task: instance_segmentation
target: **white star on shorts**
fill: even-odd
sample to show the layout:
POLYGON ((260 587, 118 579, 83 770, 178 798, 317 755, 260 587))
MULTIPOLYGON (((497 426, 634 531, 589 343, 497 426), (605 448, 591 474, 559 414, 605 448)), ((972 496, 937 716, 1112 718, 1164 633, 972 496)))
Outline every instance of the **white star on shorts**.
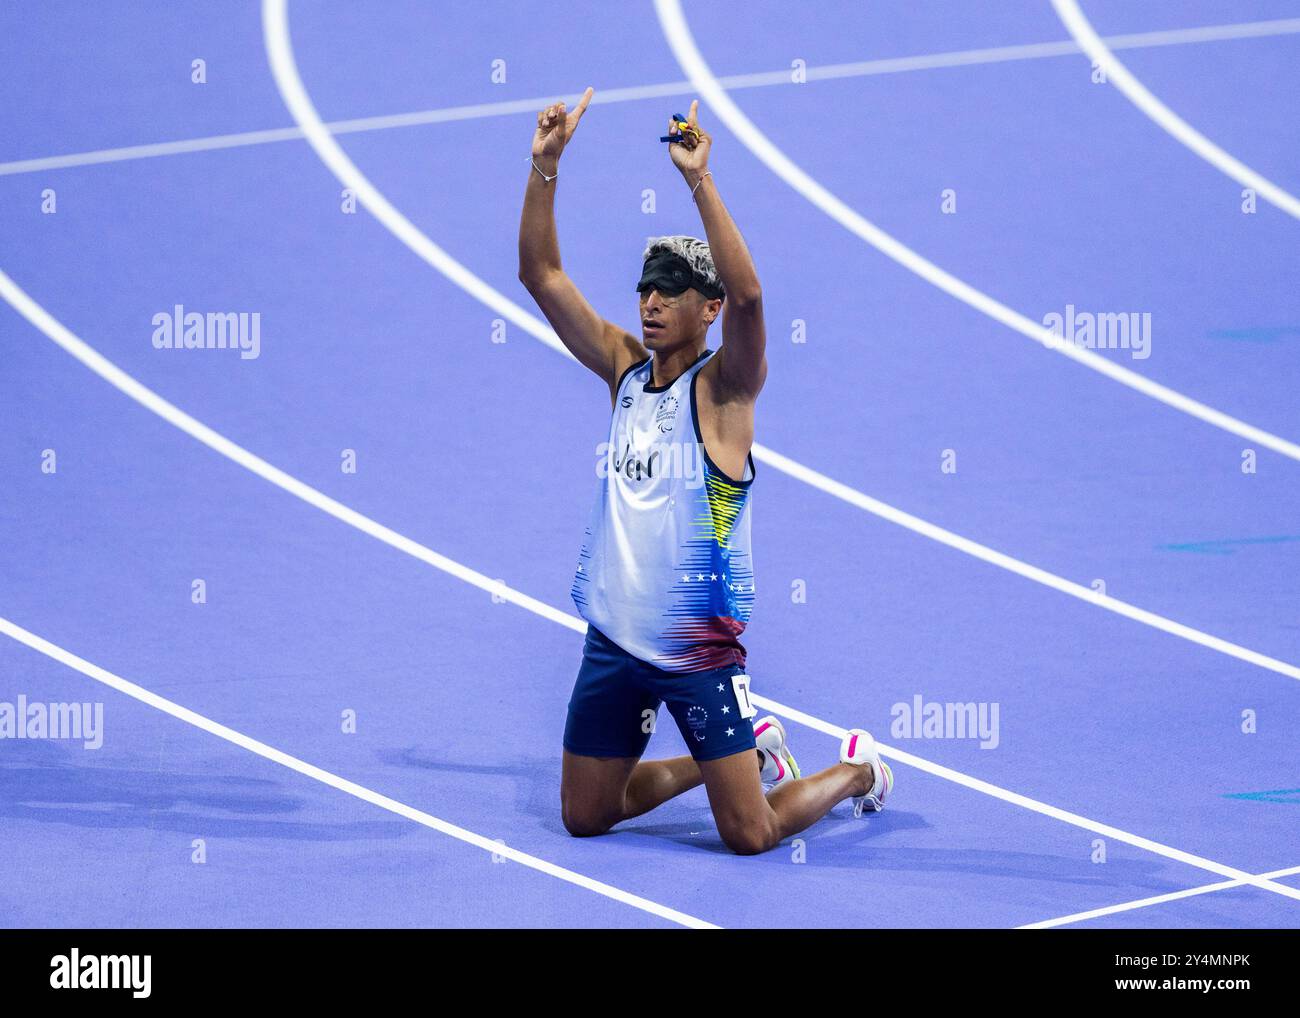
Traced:
POLYGON ((724 691, 725 687, 723 683, 719 683, 717 687, 717 691, 720 692, 724 691))
POLYGON ((722 708, 722 713, 725 714, 729 713, 730 707, 726 705, 725 704, 722 708))
POLYGON ((728 728, 726 731, 727 736, 729 737, 733 736, 735 732, 734 728, 728 728))

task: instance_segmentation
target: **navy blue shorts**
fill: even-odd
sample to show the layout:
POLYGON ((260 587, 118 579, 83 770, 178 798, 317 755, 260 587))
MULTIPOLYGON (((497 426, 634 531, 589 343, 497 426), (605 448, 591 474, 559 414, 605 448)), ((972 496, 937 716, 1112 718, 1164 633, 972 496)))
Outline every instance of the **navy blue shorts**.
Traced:
POLYGON ((756 748, 752 721, 741 717, 742 711, 731 678, 746 671, 737 664, 710 671, 679 673, 664 671, 631 655, 589 625, 582 664, 569 702, 563 744, 568 753, 593 757, 640 757, 648 744, 661 702, 666 703, 695 761, 707 761, 756 748))

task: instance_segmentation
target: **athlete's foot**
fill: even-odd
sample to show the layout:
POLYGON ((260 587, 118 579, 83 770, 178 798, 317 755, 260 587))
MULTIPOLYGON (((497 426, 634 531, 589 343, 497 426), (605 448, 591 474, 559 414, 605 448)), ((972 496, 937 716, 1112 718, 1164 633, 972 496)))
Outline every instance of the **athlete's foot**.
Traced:
POLYGON ((861 772, 858 790, 852 797, 854 805, 854 816, 859 818, 865 810, 878 812, 884 809, 886 798, 893 788, 893 777, 891 769, 881 758, 872 736, 863 729, 848 730, 842 741, 840 758, 841 762, 858 768, 861 772))
POLYGON ((800 778, 800 770, 786 743, 786 732, 776 716, 768 716, 754 722, 755 743, 760 762, 760 779, 769 790, 800 778))

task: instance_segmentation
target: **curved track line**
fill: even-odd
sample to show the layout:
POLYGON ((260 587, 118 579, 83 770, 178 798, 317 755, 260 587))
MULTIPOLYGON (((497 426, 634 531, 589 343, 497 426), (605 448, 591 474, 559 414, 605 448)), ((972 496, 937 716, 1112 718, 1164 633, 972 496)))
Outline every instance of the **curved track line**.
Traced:
POLYGON ((654 0, 663 32, 676 58, 708 106, 752 154, 812 204, 881 253, 938 288, 1007 327, 1123 385, 1215 427, 1300 462, 1300 446, 1247 423, 1123 367, 1087 349, 1060 340, 1051 331, 937 266, 875 225, 820 184, 777 148, 734 103, 704 60, 690 32, 678 0, 654 0))
MULTIPOLYGON (((907 56, 807 67, 808 82, 1078 55, 1082 52, 1075 42, 1059 41, 907 56)), ((253 131, 18 160, 0 163, 0 176, 264 144, 303 140, 302 132, 296 127, 253 131)), ((331 121, 327 125, 333 134, 376 131, 523 113, 532 114, 563 96, 553 95, 331 121)), ((1111 50, 1250 39, 1300 33, 1300 17, 1153 31, 1104 37, 1111 50)), ((681 81, 604 89, 591 100, 593 105, 661 97, 690 96, 691 82, 681 81)), ((776 71, 735 74, 718 79, 729 89, 789 84, 789 68, 776 71)))
MULTIPOLYGON (((320 159, 345 187, 351 188, 363 205, 413 252, 486 305, 576 363, 549 326, 480 279, 440 248, 387 200, 350 159, 322 122, 299 76, 289 36, 286 0, 263 0, 265 41, 272 72, 288 109, 320 159)), ((758 461, 860 509, 992 565, 1114 613, 1235 658, 1298 680, 1300 667, 1269 657, 1098 592, 978 543, 880 501, 755 442, 752 452, 758 461)))
POLYGON ((79 657, 0 616, 0 633, 88 677, 153 708, 261 757, 397 815, 494 854, 627 905, 690 928, 719 928, 712 924, 536 857, 434 816, 308 763, 193 711, 79 657))
MULTIPOLYGON (((576 632, 586 632, 584 621, 505 586, 365 517, 264 461, 182 411, 114 365, 60 323, 0 270, 0 296, 41 332, 98 376, 150 411, 218 453, 301 500, 411 556, 475 586, 501 595, 521 607, 576 632)), ((1229 866, 1130 833, 1003 788, 907 752, 877 743, 884 755, 951 782, 1029 810, 1194 867, 1248 883, 1300 901, 1300 891, 1229 866)), ((763 696, 753 695, 752 700, 759 707, 841 740, 847 730, 763 696)), ((116 688, 191 723, 198 716, 120 678, 116 688)), ((0 618, 0 631, 61 661, 70 663, 57 653, 75 657, 0 618)), ((101 681, 118 677, 85 670, 86 674, 101 681)), ((226 734, 207 728, 225 739, 226 734)))
POLYGON ((1300 219, 1300 200, 1212 142, 1175 113, 1143 85, 1114 54, 1093 28, 1075 0, 1051 0, 1056 13, 1079 46, 1093 62, 1104 70, 1108 80, 1145 115, 1161 128, 1208 163, 1239 183, 1254 190, 1272 204, 1293 217, 1300 219))
POLYGON ((274 485, 343 522, 419 560, 476 587, 583 634, 586 626, 566 613, 442 555, 348 507, 276 467, 185 413, 118 367, 71 332, 0 270, 0 296, 42 333, 100 377, 139 404, 208 447, 274 485))

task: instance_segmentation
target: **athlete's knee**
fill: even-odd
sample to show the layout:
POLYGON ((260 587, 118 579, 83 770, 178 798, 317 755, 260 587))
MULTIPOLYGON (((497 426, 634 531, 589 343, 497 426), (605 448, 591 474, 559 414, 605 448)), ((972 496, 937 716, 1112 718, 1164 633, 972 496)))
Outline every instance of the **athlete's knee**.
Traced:
POLYGON ((566 829, 573 837, 594 837, 607 833, 613 824, 587 816, 566 811, 563 814, 563 821, 566 829))
POLYGON ((607 833, 618 820, 607 813, 592 808, 588 805, 580 805, 567 798, 562 798, 562 819, 567 832, 576 837, 592 837, 607 833))
POLYGON ((779 828, 774 817, 734 817, 718 822, 719 832, 724 843, 731 851, 741 855, 754 855, 763 853, 775 847, 781 840, 779 828))

